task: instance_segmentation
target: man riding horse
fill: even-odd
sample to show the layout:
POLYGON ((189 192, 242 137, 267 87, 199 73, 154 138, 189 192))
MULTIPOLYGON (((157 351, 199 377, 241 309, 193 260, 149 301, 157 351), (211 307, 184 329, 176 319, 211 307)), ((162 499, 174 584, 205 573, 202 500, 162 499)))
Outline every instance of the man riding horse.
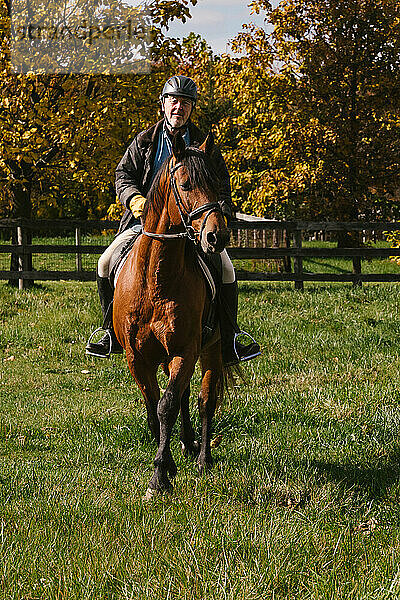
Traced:
MULTIPOLYGON (((97 342, 92 342, 90 338, 86 348, 86 354, 99 357, 107 357, 112 353, 121 353, 122 349, 113 331, 112 316, 113 289, 109 280, 110 261, 117 248, 123 246, 141 231, 141 217, 147 194, 156 175, 163 162, 172 154, 172 138, 178 131, 182 136, 186 145, 196 146, 204 142, 205 136, 191 121, 190 117, 197 101, 197 87, 193 80, 184 76, 173 76, 165 83, 160 98, 164 118, 148 129, 138 134, 126 151, 116 170, 116 189, 118 197, 126 208, 116 238, 99 259, 97 271, 97 285, 104 321, 105 335, 97 342)), ((222 271, 220 324, 223 361, 225 365, 231 365, 241 361, 249 360, 260 354, 260 347, 255 341, 243 345, 236 337, 240 330, 237 324, 238 291, 234 268, 226 250, 221 253, 222 271)), ((215 149, 213 153, 214 166, 220 180, 219 204, 228 223, 233 214, 229 176, 224 160, 219 150, 215 149)))

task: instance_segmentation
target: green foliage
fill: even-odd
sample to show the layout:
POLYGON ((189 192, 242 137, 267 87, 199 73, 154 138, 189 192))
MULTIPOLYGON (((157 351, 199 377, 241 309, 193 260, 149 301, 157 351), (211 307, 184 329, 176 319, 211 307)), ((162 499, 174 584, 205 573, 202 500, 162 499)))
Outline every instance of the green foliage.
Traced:
POLYGON ((114 168, 134 134, 158 119, 158 94, 166 78, 176 71, 193 77, 201 92, 194 118, 205 131, 213 126, 231 174, 234 202, 244 211, 275 218, 357 219, 397 218, 400 169, 400 9, 397 0, 354 0, 344 5, 336 0, 283 1, 273 7, 267 0, 251 1, 252 10, 265 15, 266 29, 247 25, 231 44, 236 55, 215 56, 206 42, 193 33, 183 40, 167 39, 162 32, 173 19, 188 20, 191 0, 153 0, 149 3, 152 41, 152 69, 149 75, 12 75, 8 69, 9 3, 0 0, 1 39, 0 118, 0 215, 103 217, 111 204, 115 215, 114 168))

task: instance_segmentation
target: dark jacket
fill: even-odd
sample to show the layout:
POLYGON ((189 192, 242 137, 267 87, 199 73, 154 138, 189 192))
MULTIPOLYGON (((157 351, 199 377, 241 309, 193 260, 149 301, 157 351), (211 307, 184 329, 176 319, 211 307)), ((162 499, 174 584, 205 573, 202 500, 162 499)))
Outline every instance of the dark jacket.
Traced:
MULTIPOLYGON (((152 167, 157 149, 158 135, 165 121, 161 120, 153 126, 137 135, 126 151, 116 169, 116 190, 119 201, 127 208, 120 222, 119 233, 140 222, 132 214, 129 208, 129 204, 132 197, 138 194, 146 197, 151 185, 152 167)), ((233 213, 229 175, 224 160, 219 149, 215 148, 212 154, 216 170, 220 178, 220 188, 219 199, 223 212, 230 219, 233 213)), ((191 145, 202 144, 206 136, 193 124, 189 121, 188 125, 191 145)))

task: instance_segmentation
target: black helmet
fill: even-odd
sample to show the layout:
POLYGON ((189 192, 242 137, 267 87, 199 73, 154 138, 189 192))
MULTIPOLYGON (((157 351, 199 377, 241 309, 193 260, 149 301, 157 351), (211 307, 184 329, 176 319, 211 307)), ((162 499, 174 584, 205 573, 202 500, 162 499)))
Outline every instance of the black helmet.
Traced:
POLYGON ((160 100, 164 99, 167 95, 173 95, 186 97, 192 100, 193 104, 195 104, 197 97, 197 87, 195 83, 191 78, 185 76, 177 75, 179 76, 174 76, 167 80, 167 81, 164 85, 162 92, 160 96, 160 100))

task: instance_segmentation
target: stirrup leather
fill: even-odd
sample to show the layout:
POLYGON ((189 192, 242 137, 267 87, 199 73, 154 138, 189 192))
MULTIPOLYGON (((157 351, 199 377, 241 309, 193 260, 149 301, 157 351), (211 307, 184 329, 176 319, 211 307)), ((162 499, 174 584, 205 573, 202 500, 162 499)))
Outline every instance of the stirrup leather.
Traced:
POLYGON ((252 359, 260 355, 261 355, 261 349, 256 352, 250 355, 248 355, 244 357, 239 357, 239 355, 237 349, 237 341, 239 337, 244 336, 250 339, 252 343, 256 344, 259 348, 259 345, 253 337, 247 332, 243 330, 242 330, 234 334, 234 336, 233 347, 235 355, 239 363, 240 362, 244 362, 252 359))
POLYGON ((112 349, 112 339, 111 335, 110 330, 100 327, 93 331, 89 338, 87 342, 86 347, 91 343, 93 338, 95 337, 97 333, 102 332, 107 335, 108 335, 109 339, 109 350, 108 354, 102 355, 97 355, 90 353, 86 352, 88 355, 93 356, 105 357, 110 358, 111 353, 112 349))

